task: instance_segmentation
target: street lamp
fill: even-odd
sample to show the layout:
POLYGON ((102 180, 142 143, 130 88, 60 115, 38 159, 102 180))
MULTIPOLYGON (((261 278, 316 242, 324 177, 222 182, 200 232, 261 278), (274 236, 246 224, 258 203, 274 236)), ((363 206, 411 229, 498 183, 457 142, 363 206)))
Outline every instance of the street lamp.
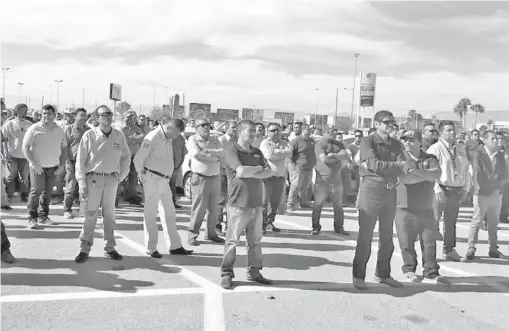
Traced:
POLYGON ((7 67, 7 68, 2 67, 3 77, 3 84, 2 97, 4 100, 5 103, 5 92, 6 76, 6 71, 7 71, 11 68, 7 67))
POLYGON ((19 103, 23 102, 22 101, 22 97, 23 87, 24 83, 20 82, 18 82, 19 87, 20 85, 19 94, 19 103))
POLYGON ((62 80, 54 80, 57 84, 57 111, 59 111, 59 97, 60 83, 64 81, 62 80))
POLYGON ((54 86, 53 84, 49 84, 50 88, 50 103, 48 104, 52 105, 53 86, 54 86))
POLYGON ((170 87, 166 86, 165 85, 165 89, 169 91, 168 98, 168 111, 170 115, 171 117, 172 115, 172 110, 171 112, 172 107, 171 102, 171 92, 170 87))
MULTIPOLYGON (((319 127, 318 126, 317 116, 318 114, 318 106, 319 96, 319 92, 324 91, 322 90, 317 88, 315 89, 317 93, 316 94, 316 98, 315 115, 315 126, 319 127)), ((310 121, 311 123, 311 120, 310 121)))
MULTIPOLYGON (((355 59, 355 65, 353 81, 352 94, 351 114, 351 119, 353 116, 354 109, 355 95, 356 78, 357 72, 357 68, 358 58, 360 54, 361 53, 354 53, 355 59)), ((356 116, 355 122, 357 122, 357 117, 359 116, 356 116)))

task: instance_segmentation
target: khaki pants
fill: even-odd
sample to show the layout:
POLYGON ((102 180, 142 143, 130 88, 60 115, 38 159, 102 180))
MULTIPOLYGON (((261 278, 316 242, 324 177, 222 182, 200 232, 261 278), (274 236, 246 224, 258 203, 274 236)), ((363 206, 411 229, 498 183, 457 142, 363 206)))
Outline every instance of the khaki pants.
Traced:
POLYGON ((192 203, 192 208, 190 217, 189 234, 189 239, 195 239, 198 237, 203 220, 206 216, 207 220, 207 225, 205 235, 205 237, 212 238, 217 237, 216 226, 218 217, 220 194, 221 196, 220 175, 208 177, 203 176, 193 173, 191 179, 192 203))
POLYGON ((233 269, 236 258, 236 248, 240 241, 240 237, 245 229, 246 236, 247 258, 247 274, 249 278, 254 278, 258 277, 263 266, 262 257, 262 227, 263 219, 262 215, 263 207, 251 208, 240 208, 227 206, 228 222, 228 227, 225 239, 225 247, 221 269, 221 276, 229 276, 234 277, 234 273, 233 269))
POLYGON ((86 176, 86 181, 88 196, 85 205, 85 218, 80 236, 81 246, 81 251, 88 254, 93 244, 94 232, 97 221, 97 212, 99 207, 102 207, 103 224, 105 247, 105 252, 110 252, 114 250, 116 245, 114 238, 115 216, 115 205, 116 193, 118 185, 118 181, 117 176, 112 175, 106 176, 90 174, 86 176))
POLYGON ((488 196, 474 195, 473 198, 473 204, 474 208, 473 213, 472 220, 470 224, 470 229, 468 241, 468 251, 475 251, 475 244, 477 243, 480 226, 486 215, 487 217, 487 224, 489 247, 490 252, 495 252, 498 250, 497 241, 497 227, 499 222, 499 218, 502 200, 501 192, 498 190, 488 196))
POLYGON ((177 230, 176 221, 176 214, 171 191, 169 180, 149 172, 146 172, 143 182, 145 200, 144 207, 144 230, 145 246, 148 253, 152 253, 157 250, 158 237, 157 216, 157 212, 159 211, 163 232, 167 247, 170 250, 182 247, 181 240, 177 230))

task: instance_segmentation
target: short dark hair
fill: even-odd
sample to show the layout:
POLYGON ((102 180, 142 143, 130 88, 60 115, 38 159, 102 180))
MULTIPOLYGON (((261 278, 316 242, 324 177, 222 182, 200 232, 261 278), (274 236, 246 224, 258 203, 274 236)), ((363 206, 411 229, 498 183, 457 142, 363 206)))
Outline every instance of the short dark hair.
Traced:
POLYGON ((22 103, 18 104, 15 106, 13 111, 17 113, 17 111, 22 110, 20 109, 26 108, 28 111, 28 106, 25 104, 22 103))
POLYGON ((295 126, 296 125, 301 125, 302 127, 303 123, 302 121, 295 121, 293 125, 295 126))
POLYGON ((98 113, 99 109, 105 108, 106 109, 111 112, 112 112, 110 108, 106 105, 101 105, 97 107, 94 111, 96 113, 98 113))
POLYGON ((374 121, 376 122, 380 122, 382 121, 384 117, 394 117, 392 113, 389 111, 385 110, 381 110, 377 112, 376 112, 374 116, 374 121))
POLYGON ((357 128, 354 132, 354 135, 358 133, 361 133, 363 136, 363 131, 358 129, 357 128))
POLYGON ((75 114, 78 114, 80 112, 85 112, 87 115, 87 112, 85 108, 77 108, 75 112, 75 114))
POLYGON ((272 122, 268 124, 267 127, 274 126, 276 126, 281 129, 281 125, 278 123, 272 122))
POLYGON ((250 120, 241 120, 238 124, 238 131, 240 132, 246 128, 246 127, 251 126, 255 126, 259 123, 256 123, 250 120))
POLYGON ((49 104, 45 105, 42 108, 43 112, 45 110, 52 111, 54 115, 55 114, 56 116, 56 110, 54 106, 49 104))
POLYGON ((173 119, 175 120, 175 124, 178 129, 182 131, 185 131, 185 124, 183 120, 181 119, 173 119))
POLYGON ((443 132, 444 128, 448 125, 452 125, 454 128, 454 122, 449 120, 444 120, 440 122, 439 127, 439 132, 443 132))
POLYGON ((487 139, 490 134, 495 136, 496 138, 497 133, 495 131, 491 130, 487 130, 482 134, 484 135, 482 135, 484 139, 487 139))
MULTIPOLYGON (((472 136, 474 133, 475 132, 477 132, 479 135, 480 131, 476 129, 473 129, 471 132, 472 136)), ((491 131, 492 130, 489 130, 485 132, 491 131)))

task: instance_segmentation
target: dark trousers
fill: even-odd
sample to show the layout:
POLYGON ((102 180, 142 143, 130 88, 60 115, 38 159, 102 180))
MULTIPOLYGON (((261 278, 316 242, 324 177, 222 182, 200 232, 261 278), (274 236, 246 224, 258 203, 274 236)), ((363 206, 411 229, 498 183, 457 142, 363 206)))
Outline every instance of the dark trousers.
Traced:
POLYGON ((402 254, 403 264, 402 269, 403 273, 411 272, 415 273, 417 265, 417 255, 415 249, 415 242, 419 234, 422 253, 423 275, 426 278, 434 278, 438 276, 438 271, 439 267, 436 260, 436 224, 433 209, 418 213, 409 212, 408 210, 398 208, 396 211, 395 221, 400 248, 402 254))
POLYGON ((439 221, 443 213, 444 222, 443 243, 443 251, 445 254, 449 253, 455 249, 456 243, 456 224, 459 211, 459 197, 460 189, 454 189, 452 190, 444 190, 445 198, 445 203, 440 203, 437 199, 434 207, 434 211, 436 223, 435 226, 435 230, 439 232, 439 221))
POLYGON ((25 196, 28 194, 30 186, 29 169, 29 164, 26 158, 18 158, 12 157, 10 161, 7 165, 8 171, 9 169, 9 174, 6 179, 6 193, 8 198, 12 198, 15 191, 16 183, 16 178, 19 176, 21 184, 20 189, 21 194, 25 196))
POLYGON ((500 216, 500 222, 505 223, 509 222, 508 217, 509 219, 509 183, 506 183, 503 188, 502 191, 502 200, 500 216))
POLYGON ((76 161, 74 160, 68 161, 73 165, 70 169, 66 164, 66 168, 65 181, 66 183, 64 199, 64 211, 71 212, 74 201, 78 197, 79 193, 78 185, 75 176, 75 165, 76 161))
POLYGON ((49 204, 55 180, 55 171, 57 167, 53 167, 49 168, 42 168, 43 170, 40 175, 36 174, 34 170, 30 169, 31 188, 28 200, 28 208, 30 219, 37 219, 38 216, 43 217, 48 216, 49 212, 49 204))
POLYGON ((120 186, 122 185, 124 189, 124 200, 135 199, 139 199, 137 190, 138 182, 138 178, 136 170, 133 162, 134 154, 131 159, 130 168, 130 170, 125 180, 122 182, 117 191, 117 197, 119 197, 120 193, 120 186))
POLYGON ((264 180, 264 194, 263 223, 263 227, 274 222, 282 197, 282 193, 285 188, 285 177, 271 177, 264 180))
POLYGON ((4 222, 0 222, 1 226, 1 251, 2 253, 10 249, 10 242, 6 234, 5 227, 3 223, 4 222))
POLYGON ((365 177, 361 182, 358 205, 359 205, 359 230, 355 255, 353 262, 353 276, 356 278, 365 279, 366 273, 366 266, 371 254, 371 246, 374 228, 377 221, 379 222, 379 238, 377 262, 375 275, 383 279, 390 277, 391 270, 390 263, 394 249, 393 240, 393 227, 396 205, 396 190, 392 189, 387 189, 385 184, 365 177))
POLYGON ((174 169, 172 176, 169 183, 172 194, 172 199, 174 204, 176 204, 177 199, 176 198, 176 182, 177 174, 181 171, 181 167, 174 169))
POLYGON ((330 196, 333 205, 334 215, 334 229, 343 229, 344 220, 343 199, 343 187, 342 183, 334 183, 327 181, 317 181, 315 185, 315 191, 314 193, 315 201, 312 212, 312 228, 317 229, 321 228, 320 223, 320 218, 323 206, 330 196))
POLYGON ((227 219, 224 218, 224 213, 226 212, 225 207, 227 201, 228 187, 227 177, 225 173, 221 173, 220 175, 220 179, 221 191, 219 202, 218 219, 218 224, 225 223, 227 223, 227 219))

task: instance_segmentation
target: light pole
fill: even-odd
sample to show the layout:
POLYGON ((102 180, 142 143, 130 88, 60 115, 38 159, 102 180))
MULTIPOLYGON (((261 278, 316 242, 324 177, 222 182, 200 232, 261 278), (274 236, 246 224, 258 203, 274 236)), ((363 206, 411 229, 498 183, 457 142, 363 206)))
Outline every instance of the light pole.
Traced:
POLYGON ((19 87, 20 85, 19 92, 19 103, 23 102, 22 101, 22 97, 23 87, 24 83, 20 82, 18 82, 19 87))
POLYGON ((57 84, 57 111, 59 111, 59 89, 60 89, 59 87, 61 82, 63 82, 63 80, 54 80, 57 84))
POLYGON ((82 93, 82 108, 85 108, 85 88, 83 88, 82 93))
POLYGON ((11 68, 7 67, 7 68, 2 67, 3 77, 3 84, 2 97, 5 103, 5 93, 6 77, 6 71, 7 71, 11 68))
POLYGON ((50 88, 50 100, 49 104, 52 105, 53 86, 55 85, 49 84, 50 88))
MULTIPOLYGON (((355 59, 355 64, 353 81, 352 94, 351 114, 351 119, 353 116, 354 110, 355 94, 356 78, 357 72, 357 68, 358 58, 360 54, 361 53, 354 53, 355 59)), ((359 116, 356 116, 355 121, 356 124, 357 122, 357 117, 359 116)))
POLYGON ((316 98, 315 115, 315 126, 319 127, 318 126, 317 116, 318 114, 318 106, 319 96, 319 92, 324 91, 322 90, 317 88, 315 89, 317 93, 316 94, 316 98))
POLYGON ((165 89, 169 91, 168 98, 168 111, 171 117, 172 113, 171 108, 172 107, 171 102, 171 94, 170 87, 166 86, 165 85, 165 89))
POLYGON ((335 129, 336 127, 337 121, 338 105, 338 100, 339 88, 336 88, 336 96, 335 109, 334 122, 333 120, 334 126, 335 129))

